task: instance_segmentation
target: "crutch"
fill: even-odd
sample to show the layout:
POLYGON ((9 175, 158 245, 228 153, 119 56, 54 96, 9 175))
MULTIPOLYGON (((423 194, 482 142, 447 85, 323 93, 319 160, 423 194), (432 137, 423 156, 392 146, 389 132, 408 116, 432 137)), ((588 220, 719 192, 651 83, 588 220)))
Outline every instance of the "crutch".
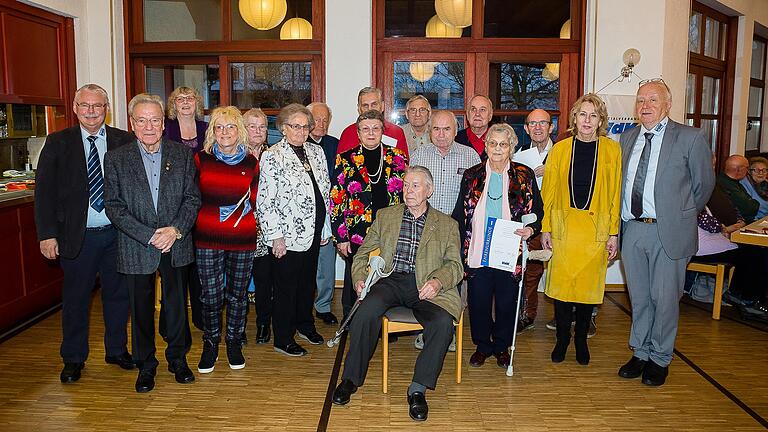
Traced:
MULTIPOLYGON (((521 299, 521 295, 524 283, 524 277, 529 253, 526 241, 522 241, 522 269, 520 281, 518 285, 518 301, 516 309, 515 322, 514 327, 512 344, 510 348, 510 361, 506 373, 507 376, 513 376, 513 364, 517 333, 517 328, 519 320, 521 299)), ((521 217, 521 221, 525 227, 533 223, 537 220, 536 214, 526 214, 521 217)))
POLYGON ((348 328, 350 322, 356 311, 373 285, 382 278, 389 276, 392 272, 384 273, 385 262, 383 258, 377 254, 373 256, 370 256, 368 264, 369 268, 369 272, 364 284, 364 286, 357 300, 348 314, 341 324, 334 337, 326 343, 329 348, 331 348, 339 343, 339 341, 342 335, 348 328))

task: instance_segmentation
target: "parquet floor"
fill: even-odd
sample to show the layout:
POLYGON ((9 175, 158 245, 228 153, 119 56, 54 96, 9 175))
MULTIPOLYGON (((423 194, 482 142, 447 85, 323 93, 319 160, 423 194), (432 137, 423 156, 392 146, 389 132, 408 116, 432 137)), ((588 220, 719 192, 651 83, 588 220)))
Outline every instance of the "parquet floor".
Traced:
MULTIPOLYGON (((291 358, 275 353, 270 346, 250 344, 245 348, 247 367, 241 371, 229 370, 223 350, 215 371, 207 375, 196 374, 197 381, 191 385, 176 384, 162 359, 155 390, 142 396, 134 392, 135 371, 125 371, 103 362, 100 304, 95 299, 92 314, 91 353, 81 380, 72 386, 59 383, 60 312, 53 315, 0 345, 0 431, 296 431, 313 430, 346 431, 412 430, 469 431, 765 431, 768 414, 768 332, 728 319, 713 322, 706 311, 683 304, 676 356, 666 386, 652 389, 635 380, 623 380, 616 375, 617 368, 632 355, 626 346, 629 325, 628 300, 624 294, 609 293, 598 317, 598 334, 589 341, 593 361, 586 367, 576 364, 572 346, 564 363, 552 364, 548 358, 555 335, 543 325, 552 315, 551 303, 542 300, 536 328, 519 336, 515 357, 515 376, 510 378, 492 361, 480 369, 467 366, 473 347, 466 322, 463 383, 456 384, 452 373, 453 353, 449 353, 437 390, 426 395, 430 404, 429 421, 417 425, 408 418, 405 394, 417 352, 412 347, 413 337, 403 337, 391 346, 389 395, 381 393, 381 356, 378 350, 371 362, 367 383, 352 398, 350 405, 330 408, 326 398, 336 358, 336 349, 305 344, 311 354, 303 358, 291 358)), ((193 370, 200 356, 199 332, 194 331, 195 342, 188 358, 193 370)), ((328 338, 336 328, 319 324, 318 330, 328 338)), ((256 336, 251 319, 248 337, 256 336)))

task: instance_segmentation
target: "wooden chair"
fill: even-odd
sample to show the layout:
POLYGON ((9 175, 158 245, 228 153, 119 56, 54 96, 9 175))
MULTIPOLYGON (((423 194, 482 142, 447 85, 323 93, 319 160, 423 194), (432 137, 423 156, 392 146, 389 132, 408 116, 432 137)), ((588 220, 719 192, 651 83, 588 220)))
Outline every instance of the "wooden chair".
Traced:
POLYGON ((719 320, 720 318, 724 282, 725 278, 726 267, 729 267, 728 279, 729 285, 732 279, 735 266, 723 263, 704 263, 690 262, 687 266, 687 270, 692 271, 715 275, 715 290, 713 298, 713 304, 712 319, 719 320))
MULTIPOLYGON (((383 393, 388 393, 388 359, 389 347, 388 336, 392 333, 399 333, 409 331, 417 331, 423 329, 414 316, 410 308, 399 306, 388 310, 382 318, 382 342, 383 360, 382 387, 383 393)), ((463 311, 460 317, 458 323, 453 322, 456 329, 456 382, 461 383, 461 360, 463 333, 463 311)))

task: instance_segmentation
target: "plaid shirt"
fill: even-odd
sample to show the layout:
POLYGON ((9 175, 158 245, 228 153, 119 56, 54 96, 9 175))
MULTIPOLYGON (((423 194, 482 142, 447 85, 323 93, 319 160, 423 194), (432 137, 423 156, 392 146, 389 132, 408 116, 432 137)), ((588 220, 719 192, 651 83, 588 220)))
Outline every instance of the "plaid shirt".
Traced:
POLYGON ((434 180, 434 193, 429 199, 430 205, 442 212, 449 215, 453 212, 459 193, 461 181, 465 170, 480 163, 480 156, 471 148, 454 142, 449 150, 448 154, 444 156, 440 154, 436 146, 431 143, 424 145, 411 153, 411 165, 418 165, 423 166, 430 170, 434 180))
POLYGON ((401 273, 415 273, 415 261, 418 248, 429 210, 429 204, 426 211, 420 217, 416 218, 414 216, 407 207, 405 208, 393 259, 393 271, 401 273))

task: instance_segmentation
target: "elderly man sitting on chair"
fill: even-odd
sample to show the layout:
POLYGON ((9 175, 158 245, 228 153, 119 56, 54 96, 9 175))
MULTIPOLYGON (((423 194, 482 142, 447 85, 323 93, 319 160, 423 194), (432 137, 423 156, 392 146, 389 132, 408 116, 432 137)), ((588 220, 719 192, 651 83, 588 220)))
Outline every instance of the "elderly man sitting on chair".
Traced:
POLYGON ((427 420, 428 406, 424 395, 426 388, 434 389, 453 333, 453 322, 458 321, 461 311, 461 302, 456 286, 464 275, 459 250, 458 225, 450 217, 429 206, 427 199, 433 192, 433 177, 427 168, 412 165, 404 175, 404 193, 405 203, 380 210, 353 262, 352 274, 356 290, 360 293, 364 286, 368 256, 373 250, 380 249, 380 255, 386 263, 386 271, 392 270, 391 275, 375 283, 361 304, 350 326, 350 345, 341 382, 333 393, 333 403, 339 405, 347 404, 351 396, 364 382, 370 360, 375 350, 382 323, 382 317, 389 308, 404 306, 412 309, 415 317, 424 328, 424 348, 417 358, 412 382, 408 389, 409 414, 414 421, 427 420))

